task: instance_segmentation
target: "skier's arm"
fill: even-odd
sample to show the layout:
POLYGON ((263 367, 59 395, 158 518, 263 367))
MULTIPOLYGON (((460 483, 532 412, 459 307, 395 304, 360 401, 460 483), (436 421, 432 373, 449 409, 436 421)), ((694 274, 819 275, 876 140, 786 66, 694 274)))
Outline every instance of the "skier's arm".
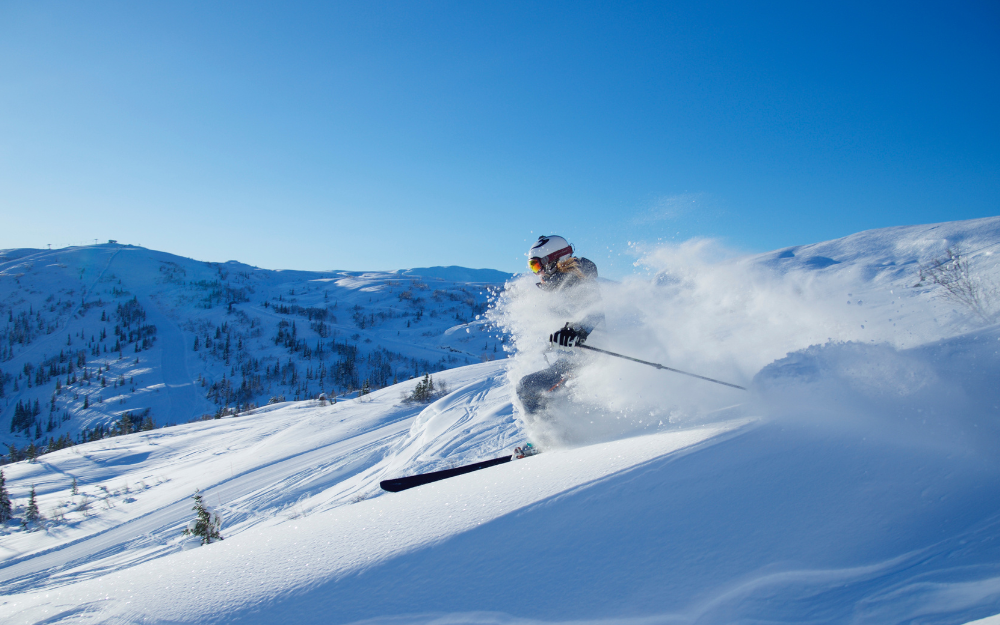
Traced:
POLYGON ((605 320, 600 292, 597 280, 597 269, 594 263, 585 258, 579 258, 578 263, 581 271, 586 278, 574 288, 573 296, 576 300, 578 307, 585 314, 576 320, 568 322, 567 328, 573 331, 576 344, 583 343, 599 324, 605 320))
POLYGON ((580 342, 583 342, 589 334, 591 334, 597 326, 604 321, 604 316, 603 312, 595 312, 570 325, 582 336, 580 342))
POLYGON ((587 258, 582 258, 578 261, 581 269, 587 279, 580 287, 580 295, 585 316, 570 325, 575 328, 581 333, 581 343, 601 323, 605 320, 600 292, 597 280, 597 266, 587 258))

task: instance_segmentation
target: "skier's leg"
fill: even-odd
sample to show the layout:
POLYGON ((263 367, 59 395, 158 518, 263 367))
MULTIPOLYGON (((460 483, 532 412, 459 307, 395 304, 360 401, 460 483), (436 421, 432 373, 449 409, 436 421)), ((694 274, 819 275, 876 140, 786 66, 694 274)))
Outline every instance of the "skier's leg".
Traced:
POLYGON ((544 409, 549 393, 562 386, 568 368, 566 364, 560 361, 550 367, 524 377, 519 382, 517 388, 517 394, 525 411, 529 414, 533 414, 544 409))

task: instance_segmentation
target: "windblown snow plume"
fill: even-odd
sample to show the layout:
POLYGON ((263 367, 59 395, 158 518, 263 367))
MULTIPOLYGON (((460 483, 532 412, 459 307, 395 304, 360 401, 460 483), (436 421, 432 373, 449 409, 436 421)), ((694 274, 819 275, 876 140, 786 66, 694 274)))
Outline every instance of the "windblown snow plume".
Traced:
MULTIPOLYGON (((526 275, 512 281, 492 312, 492 321, 512 335, 511 383, 564 357, 581 363, 566 384, 566 391, 537 418, 522 417, 529 436, 543 445, 574 445, 730 417, 736 412, 761 417, 780 412, 780 398, 761 399, 754 378, 765 366, 811 346, 857 344, 852 353, 860 362, 873 361, 887 367, 912 366, 910 370, 884 377, 910 393, 934 375, 913 362, 915 356, 897 356, 897 350, 965 332, 983 324, 972 311, 958 309, 940 290, 920 284, 920 267, 947 253, 956 240, 937 226, 905 228, 884 241, 864 232, 838 241, 739 258, 712 240, 697 240, 639 250, 638 266, 647 272, 618 282, 602 280, 600 285, 605 322, 588 338, 587 345, 747 387, 747 392, 633 362, 574 348, 551 348, 547 337, 572 319, 560 310, 559 295, 535 288, 536 277, 526 275)), ((989 244, 979 244, 976 228, 963 231, 966 247, 975 252, 973 266, 980 275, 990 277, 998 271, 989 244)), ((983 220, 981 239, 991 244, 996 241, 997 220, 983 220)), ((863 387, 877 380, 859 368, 855 382, 863 387)))

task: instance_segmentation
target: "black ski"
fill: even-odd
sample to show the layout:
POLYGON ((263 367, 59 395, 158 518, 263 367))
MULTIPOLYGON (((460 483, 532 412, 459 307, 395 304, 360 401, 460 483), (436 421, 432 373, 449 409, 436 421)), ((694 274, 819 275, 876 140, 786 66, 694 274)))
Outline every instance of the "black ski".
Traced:
POLYGON ((411 488, 479 470, 512 461, 513 455, 506 455, 493 459, 479 462, 459 467, 427 473, 381 481, 380 485, 382 489, 391 492, 399 492, 411 488))

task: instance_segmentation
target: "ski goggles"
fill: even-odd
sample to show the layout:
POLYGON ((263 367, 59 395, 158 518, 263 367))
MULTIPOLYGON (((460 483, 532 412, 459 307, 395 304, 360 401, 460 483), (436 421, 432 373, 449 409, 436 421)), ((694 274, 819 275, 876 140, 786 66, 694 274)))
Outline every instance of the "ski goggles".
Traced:
POLYGON ((542 259, 537 258, 531 258, 528 262, 529 267, 533 273, 537 274, 542 271, 543 267, 542 259))

